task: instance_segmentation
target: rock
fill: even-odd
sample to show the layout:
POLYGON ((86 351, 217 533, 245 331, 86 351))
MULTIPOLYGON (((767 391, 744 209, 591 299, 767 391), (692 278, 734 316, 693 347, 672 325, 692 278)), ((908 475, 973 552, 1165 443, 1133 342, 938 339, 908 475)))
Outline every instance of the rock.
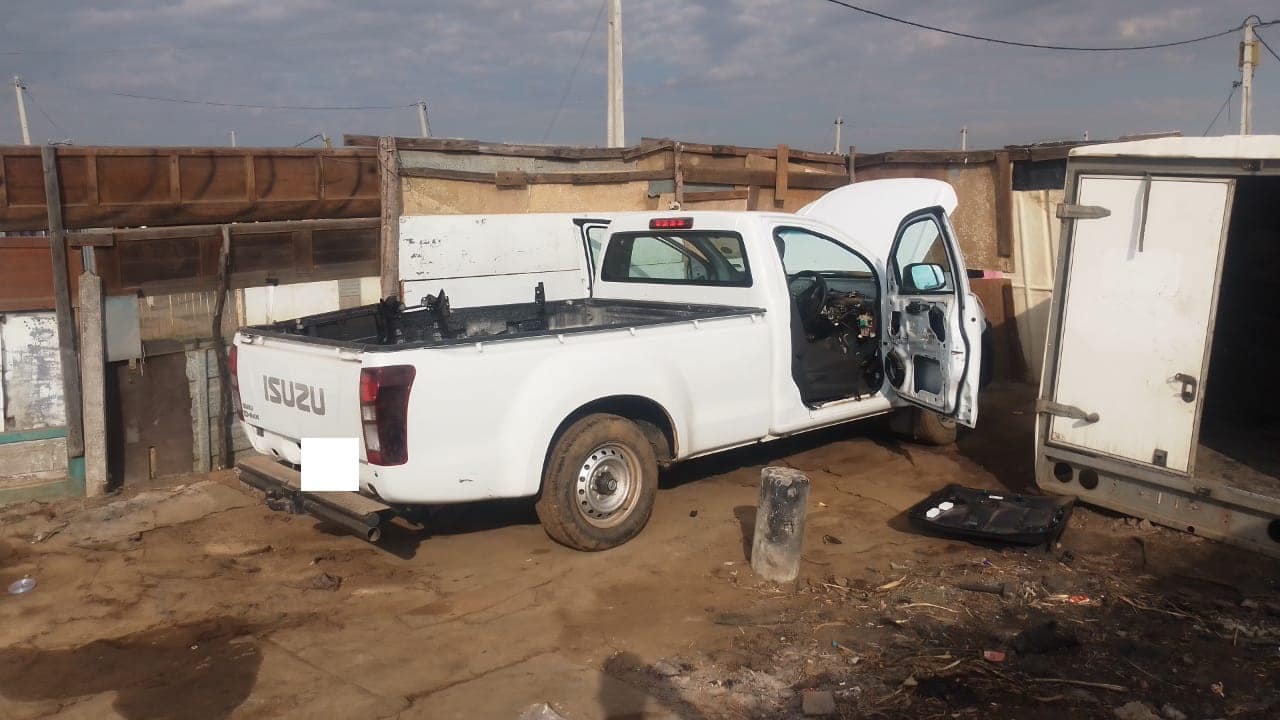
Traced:
POLYGON ((661 660, 652 666, 653 671, 658 675, 662 677, 673 677, 680 674, 680 668, 674 664, 665 660, 661 660))
POLYGON ((546 703, 537 703, 528 707, 518 716, 517 720, 568 720, 555 711, 546 703))
POLYGON ((1170 704, 1166 703, 1161 709, 1161 713, 1166 720, 1187 720, 1187 715, 1170 704))
POLYGON ((1140 701, 1132 701, 1122 706, 1114 708, 1113 712, 1117 720, 1161 720, 1161 717, 1152 710, 1150 706, 1140 701))
POLYGON ((901 686, 907 688, 913 688, 917 686, 918 682, 914 675, 910 675, 902 681, 901 686))
POLYGON ((1245 599, 1240 602, 1240 607, 1244 609, 1258 609, 1259 605, 1257 601, 1250 599, 1245 599))
POLYGON ((334 591, 339 589, 342 583, 342 578, 328 573, 320 573, 312 578, 306 586, 310 589, 334 591))
POLYGON ((836 710, 834 695, 829 691, 820 691, 814 690, 805 692, 802 696, 802 711, 805 716, 826 716, 834 714, 836 710))

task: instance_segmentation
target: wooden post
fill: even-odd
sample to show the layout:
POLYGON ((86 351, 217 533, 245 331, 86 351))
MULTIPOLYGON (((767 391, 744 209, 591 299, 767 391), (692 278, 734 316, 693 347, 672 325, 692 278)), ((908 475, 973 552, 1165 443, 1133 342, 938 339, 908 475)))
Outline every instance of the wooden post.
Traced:
MULTIPOLYGON (((231 410, 232 404, 228 359, 228 352, 222 330, 226 299, 230 289, 231 243, 231 226, 223 225, 221 229, 222 241, 219 257, 218 276, 218 291, 213 318, 212 336, 217 363, 220 390, 218 420, 220 439, 218 446, 219 467, 225 468, 230 466, 233 454, 230 433, 232 427, 231 410)), ((202 378, 198 378, 197 382, 208 382, 207 374, 202 378)))
POLYGON ((679 141, 674 144, 673 155, 674 191, 674 199, 676 203, 683 207, 684 199, 684 178, 682 166, 682 145, 679 141))
POLYGON ((55 147, 46 144, 42 149, 42 160, 48 219, 48 232, 51 254, 56 321, 59 335, 60 357, 67 431, 66 442, 68 458, 79 458, 84 456, 84 442, 80 378, 76 346, 76 336, 69 287, 66 244, 55 147))
POLYGON ((994 173, 996 226, 997 230, 997 255, 1002 258, 1013 258, 1013 227, 1014 223, 1012 203, 1012 171, 1009 153, 1005 150, 995 153, 994 173))
POLYGON ((399 160, 394 138, 390 137, 379 137, 378 154, 381 179, 380 187, 381 207, 381 236, 380 259, 381 297, 399 297, 399 226, 401 211, 401 185, 399 171, 399 160))
POLYGON ((85 495, 92 497, 105 494, 108 485, 105 394, 106 364, 104 303, 101 277, 87 270, 79 276, 80 321, 80 360, 79 371, 81 375, 83 398, 83 427, 85 470, 85 495))
POLYGON ((799 572, 810 482, 803 472, 791 468, 770 466, 762 469, 759 501, 757 506, 751 558, 752 569, 760 577, 775 582, 789 582, 795 580, 799 572))
POLYGON ((789 176, 789 147, 785 144, 779 144, 776 151, 776 169, 774 193, 774 206, 783 207, 788 190, 789 176))

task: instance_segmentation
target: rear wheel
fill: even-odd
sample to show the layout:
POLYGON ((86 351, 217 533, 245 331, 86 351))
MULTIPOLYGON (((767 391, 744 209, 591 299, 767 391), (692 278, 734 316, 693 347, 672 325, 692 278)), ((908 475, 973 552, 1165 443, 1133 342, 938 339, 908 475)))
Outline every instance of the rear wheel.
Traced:
POLYGON ((616 415, 592 414, 575 421, 555 441, 547 460, 541 492, 536 504, 537 514, 548 535, 562 544, 580 550, 594 551, 617 547, 641 532, 651 515, 657 491, 658 468, 653 447, 635 423, 616 415))

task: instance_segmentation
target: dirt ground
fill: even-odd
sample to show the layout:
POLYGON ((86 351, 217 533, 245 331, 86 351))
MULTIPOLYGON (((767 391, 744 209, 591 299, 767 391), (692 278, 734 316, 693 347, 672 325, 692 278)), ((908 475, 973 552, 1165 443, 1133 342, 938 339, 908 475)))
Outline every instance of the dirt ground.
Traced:
POLYGON ((438 511, 423 530, 395 529, 376 547, 305 517, 271 512, 241 490, 231 473, 181 479, 182 484, 102 499, 0 509, 0 588, 28 574, 39 583, 30 593, 0 597, 0 718, 515 718, 531 704, 545 702, 568 719, 799 717, 805 693, 831 691, 837 718, 1280 718, 1280 564, 1211 542, 1081 507, 1053 551, 975 545, 920 535, 904 522, 907 508, 946 483, 1014 490, 1030 489, 1033 446, 1029 387, 997 385, 984 399, 981 427, 949 449, 900 443, 872 422, 691 462, 665 474, 655 514, 641 537, 616 550, 588 555, 557 546, 540 530, 529 502, 475 504, 438 511), (747 562, 760 467, 779 463, 806 471, 812 482, 802 579, 782 588, 755 580, 747 562), (1007 585, 1005 596, 956 588, 973 582, 1007 585))

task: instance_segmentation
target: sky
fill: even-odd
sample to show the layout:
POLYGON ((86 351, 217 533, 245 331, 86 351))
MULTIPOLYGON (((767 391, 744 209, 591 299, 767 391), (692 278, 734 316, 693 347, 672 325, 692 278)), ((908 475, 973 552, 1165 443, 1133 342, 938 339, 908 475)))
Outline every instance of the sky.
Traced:
MULTIPOLYGON (((290 146, 324 131, 340 145, 342 133, 417 136, 416 100, 427 102, 433 135, 519 143, 604 144, 606 26, 601 0, 127 0, 96 3, 65 0, 5 0, 0 35, 0 75, 20 75, 28 87, 32 142, 69 139, 80 145, 227 145, 233 129, 240 145, 290 146), (113 92, 262 105, 398 106, 358 111, 262 110, 161 102, 113 96, 113 92)), ((1180 47, 1131 53, 1078 53, 1009 47, 933 33, 863 15, 822 0, 623 0, 627 141, 664 136, 695 142, 832 150, 836 115, 845 118, 842 143, 870 152, 907 148, 957 148, 965 126, 970 149, 1080 137, 1099 139, 1141 132, 1177 130, 1200 136, 1238 79, 1237 34, 1180 47)), ((859 0, 865 7, 960 31, 1026 42, 1095 46, 1157 43, 1227 30, 1254 13, 1277 20, 1280 8, 1257 0, 1186 1, 1174 0, 859 0)), ((1280 133, 1280 63, 1265 52, 1255 80, 1254 131, 1280 133)), ((0 93, 0 144, 21 142, 12 88, 0 93)), ((1213 128, 1213 135, 1238 132, 1239 94, 1213 128)), ((1280 52, 1280 24, 1260 34, 1280 52)))

